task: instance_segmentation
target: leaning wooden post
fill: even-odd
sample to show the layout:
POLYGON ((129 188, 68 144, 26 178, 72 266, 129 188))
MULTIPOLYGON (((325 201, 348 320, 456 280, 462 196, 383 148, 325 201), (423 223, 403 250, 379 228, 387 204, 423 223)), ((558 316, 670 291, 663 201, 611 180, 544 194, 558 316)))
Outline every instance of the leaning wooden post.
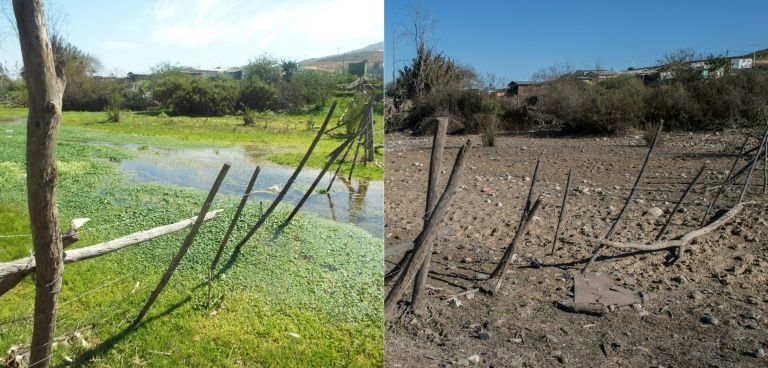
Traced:
POLYGON ((507 247, 504 254, 489 278, 488 284, 492 283, 492 280, 496 280, 496 284, 492 291, 494 293, 498 291, 505 275, 511 258, 515 252, 517 244, 522 237, 529 221, 532 216, 533 211, 539 201, 532 202, 535 185, 537 181, 541 161, 539 159, 536 164, 529 191, 517 229, 512 241, 507 247))
POLYGON ((334 101, 322 125, 313 141, 302 159, 292 175, 288 180, 278 195, 265 212, 260 217, 256 224, 252 227, 246 235, 235 247, 234 253, 238 253, 242 247, 256 232, 266 221, 268 217, 276 208, 285 196, 303 168, 323 134, 333 114, 337 103, 334 101))
POLYGON ((683 202, 694 186, 706 168, 707 164, 705 162, 700 169, 697 174, 694 178, 689 184, 684 192, 676 204, 662 227, 655 238, 655 242, 656 241, 660 240, 665 233, 675 214, 679 209, 683 202))
POLYGON ((225 163, 222 167, 199 213, 195 223, 176 254, 172 260, 167 270, 150 296, 148 300, 132 324, 132 328, 138 325, 149 310, 172 276, 182 259, 189 249, 193 242, 200 228, 204 221, 204 218, 210 207, 230 167, 229 163, 225 163))
POLYGON ((565 211, 567 199, 569 192, 570 185, 571 181, 571 174, 572 172, 570 168, 567 175, 567 182, 566 180, 565 190, 562 201, 559 215, 558 220, 555 231, 552 248, 550 254, 554 254, 559 237, 559 231, 560 227, 565 211))
POLYGON ((745 195, 755 167, 759 158, 768 139, 768 128, 762 138, 759 144, 757 153, 754 157, 754 159, 751 164, 743 187, 737 203, 741 203, 745 195))
POLYGON ((307 190, 304 195, 283 223, 283 227, 290 223, 294 216, 295 216, 306 201, 311 195, 314 191, 316 187, 319 183, 324 177, 328 169, 336 160, 341 151, 343 151, 346 147, 346 146, 350 145, 354 137, 351 137, 342 143, 342 144, 338 149, 334 150, 333 154, 328 160, 316 178, 307 190))
MULTIPOLYGON (((343 155, 339 162, 337 167, 325 191, 329 193, 335 180, 344 163, 345 163, 348 155, 351 150, 352 144, 346 146, 343 155)), ((353 137, 357 137, 358 135, 362 133, 362 125, 354 132, 353 137)))
POLYGON ((26 165, 27 198, 34 255, 37 266, 35 270, 35 293, 33 330, 30 350, 30 361, 41 368, 47 366, 50 360, 56 320, 56 311, 63 270, 63 248, 59 227, 59 220, 56 197, 57 176, 56 157, 56 140, 61 116, 62 98, 66 83, 62 69, 56 65, 46 29, 43 0, 13 0, 12 4, 17 26, 24 68, 24 76, 29 98, 29 109, 27 121, 26 165))
POLYGON ((458 153, 445 190, 436 204, 431 216, 426 224, 417 238, 417 242, 414 246, 412 259, 408 263, 385 298, 384 313, 386 317, 390 316, 394 309, 398 300, 403 294, 407 286, 411 284, 418 269, 417 265, 422 263, 426 255, 426 248, 423 244, 431 242, 434 236, 438 225, 447 211, 449 205, 460 183, 467 156, 467 152, 471 147, 471 141, 468 140, 461 148, 458 153))
MULTIPOLYGON (((663 120, 661 120, 657 131, 651 146, 648 151, 640 171, 632 188, 619 214, 606 235, 604 239, 609 240, 612 238, 627 208, 630 203, 635 191, 643 176, 648 163, 660 137, 663 127, 663 120)), ((585 266, 582 270, 583 275, 588 269, 601 253, 605 246, 600 244, 595 250, 593 254, 585 266)))
POLYGON ((254 186, 260 171, 260 167, 257 166, 252 175, 234 215, 226 232, 221 242, 209 269, 209 281, 215 270, 231 235, 237 223, 246 204, 252 193, 251 192, 254 186))
POLYGON ((363 129, 362 133, 358 139, 351 165, 350 171, 348 175, 348 179, 347 180, 351 181, 354 170, 357 160, 360 148, 362 145, 363 134, 368 133, 365 131, 369 128, 368 127, 367 125, 363 125, 363 129))
POLYGON ((366 162, 372 162, 375 160, 374 153, 375 153, 374 146, 374 132, 373 109, 373 104, 371 99, 366 109, 366 125, 368 126, 365 144, 366 162))
POLYGON ((736 167, 744 152, 751 135, 748 133, 740 149, 740 151, 733 163, 721 186, 720 187, 713 200, 706 209, 699 226, 703 226, 707 220, 707 216, 719 198, 725 190, 730 179, 733 175, 736 167))
MULTIPOLYGON (((427 222, 434 208, 438 195, 437 188, 440 178, 441 163, 442 159, 447 131, 447 119, 438 119, 436 128, 433 140, 433 144, 430 161, 426 201, 424 215, 424 221, 427 222)), ((431 255, 433 251, 434 244, 430 241, 426 246, 427 248, 426 255, 422 264, 415 267, 420 267, 414 284, 412 296, 412 308, 416 309, 420 308, 423 297, 422 292, 425 288, 431 262, 431 255)))

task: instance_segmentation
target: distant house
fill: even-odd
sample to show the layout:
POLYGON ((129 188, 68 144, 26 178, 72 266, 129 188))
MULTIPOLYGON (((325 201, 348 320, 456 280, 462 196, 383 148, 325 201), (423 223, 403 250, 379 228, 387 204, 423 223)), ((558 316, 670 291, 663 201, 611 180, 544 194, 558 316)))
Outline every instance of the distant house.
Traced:
POLYGON ((627 75, 631 75, 640 80, 645 84, 649 84, 658 80, 661 78, 661 71, 659 67, 644 67, 640 68, 630 68, 621 74, 627 75))
POLYGON ((617 72, 608 70, 597 69, 595 70, 578 70, 572 73, 572 76, 577 79, 584 81, 588 83, 592 83, 617 76, 622 74, 621 72, 617 72))
POLYGON ((348 73, 352 75, 357 75, 355 76, 361 77, 365 76, 368 72, 368 62, 367 60, 363 60, 359 62, 352 62, 348 63, 348 73))
POLYGON ((513 81, 508 84, 507 93, 510 96, 517 96, 522 98, 526 98, 532 96, 540 94, 543 89, 545 84, 544 82, 528 81, 513 81))

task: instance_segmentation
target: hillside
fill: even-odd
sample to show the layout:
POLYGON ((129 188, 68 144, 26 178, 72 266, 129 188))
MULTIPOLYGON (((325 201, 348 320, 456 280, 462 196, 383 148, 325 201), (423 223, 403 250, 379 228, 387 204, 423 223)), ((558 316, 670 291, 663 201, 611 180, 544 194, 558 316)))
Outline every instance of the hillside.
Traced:
POLYGON ((376 64, 383 65, 384 55, 384 42, 379 42, 359 49, 348 51, 341 54, 327 56, 318 58, 314 58, 301 61, 300 64, 307 69, 332 70, 337 70, 343 63, 345 67, 350 63, 359 62, 363 60, 368 60, 369 64, 369 69, 376 64))

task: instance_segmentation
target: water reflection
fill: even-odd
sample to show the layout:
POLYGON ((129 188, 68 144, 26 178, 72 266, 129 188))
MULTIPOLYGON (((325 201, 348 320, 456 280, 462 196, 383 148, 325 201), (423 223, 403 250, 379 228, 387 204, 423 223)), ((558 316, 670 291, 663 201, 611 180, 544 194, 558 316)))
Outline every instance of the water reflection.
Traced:
MULTIPOLYGON (((136 181, 168 184, 208 190, 223 162, 230 162, 232 166, 227 177, 220 190, 222 194, 241 195, 256 165, 261 165, 261 172, 255 186, 251 202, 262 200, 273 200, 292 173, 294 169, 253 158, 245 149, 240 147, 221 149, 171 149, 151 147, 126 146, 136 151, 135 157, 121 162, 121 168, 136 181)), ((383 182, 352 179, 351 181, 339 174, 330 192, 323 194, 313 194, 306 202, 300 211, 310 212, 335 221, 352 223, 379 237, 383 237, 383 182)), ((321 170, 305 168, 298 177, 282 203, 296 204, 321 170)), ((326 173, 324 180, 325 186, 330 181, 331 173, 326 173)))

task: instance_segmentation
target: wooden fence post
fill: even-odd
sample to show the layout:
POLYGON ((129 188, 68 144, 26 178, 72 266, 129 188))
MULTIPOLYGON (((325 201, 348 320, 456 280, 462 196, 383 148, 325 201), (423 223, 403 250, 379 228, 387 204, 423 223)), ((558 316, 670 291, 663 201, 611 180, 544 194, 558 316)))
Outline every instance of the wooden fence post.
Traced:
POLYGON ((323 134, 334 112, 337 103, 334 101, 322 125, 313 141, 299 164, 278 195, 268 208, 262 215, 257 222, 249 231, 243 239, 236 244, 234 252, 238 253, 242 247, 256 232, 266 221, 268 217, 276 208, 285 196, 303 168, 323 134))
MULTIPOLYGON (((438 119, 434 135, 429 170, 427 192, 424 215, 424 220, 425 226, 428 221, 434 208, 438 195, 437 189, 440 179, 440 174, 441 164, 447 132, 447 119, 438 119)), ((412 296, 412 308, 416 309, 420 308, 423 297, 422 292, 425 288, 431 264, 431 257, 433 250, 434 242, 430 241, 427 245, 426 255, 422 264, 414 266, 419 267, 414 286, 412 296)))
MULTIPOLYGON (((640 171, 632 188, 619 214, 606 235, 604 239, 609 240, 611 239, 618 228, 618 224, 619 224, 643 176, 648 163, 660 137, 663 127, 663 119, 659 125, 652 144, 647 153, 640 171)), ((597 246, 590 259, 582 270, 582 273, 585 274, 604 248, 603 244, 597 246)))
POLYGON ((229 163, 225 163, 222 167, 199 213, 195 223, 176 254, 173 258, 168 268, 156 287, 151 294, 148 300, 135 319, 132 324, 133 328, 138 325, 149 310, 170 279, 184 256, 192 244, 200 228, 204 221, 204 218, 210 207, 230 167, 229 163))
POLYGON ((218 264, 228 241, 246 204, 252 193, 251 192, 260 172, 260 168, 258 165, 253 173, 251 178, 247 186, 236 211, 224 236, 216 253, 209 269, 209 281, 215 271, 216 267, 218 264))
POLYGON ((418 265, 422 263, 426 255, 426 248, 423 244, 431 242, 434 236, 437 226, 447 211, 449 205, 459 185, 463 171, 467 158, 467 153, 471 147, 471 141, 468 140, 458 153, 445 190, 436 204, 433 212, 429 220, 419 236, 413 250, 413 256, 399 276, 395 283, 386 296, 384 310, 385 317, 390 316, 394 309, 399 298, 404 292, 406 285, 410 285, 418 269, 418 265))

